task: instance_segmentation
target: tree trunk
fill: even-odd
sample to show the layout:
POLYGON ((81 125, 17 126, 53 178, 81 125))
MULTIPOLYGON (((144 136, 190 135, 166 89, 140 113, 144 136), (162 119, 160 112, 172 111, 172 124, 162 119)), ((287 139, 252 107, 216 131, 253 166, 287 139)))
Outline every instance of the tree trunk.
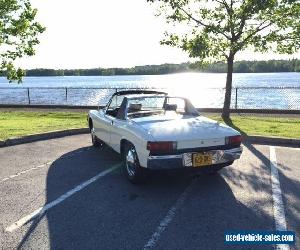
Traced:
POLYGON ((230 54, 227 60, 227 73, 226 86, 224 104, 222 114, 223 121, 224 120, 228 120, 230 117, 230 109, 231 99, 232 83, 233 65, 234 59, 234 55, 230 54))

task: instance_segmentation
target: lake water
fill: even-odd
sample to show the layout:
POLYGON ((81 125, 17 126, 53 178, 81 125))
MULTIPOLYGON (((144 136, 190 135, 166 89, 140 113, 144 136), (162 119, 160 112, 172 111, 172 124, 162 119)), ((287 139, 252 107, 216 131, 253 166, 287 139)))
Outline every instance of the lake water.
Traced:
MULTIPOLYGON (((188 97, 198 107, 221 107, 223 100, 226 74, 198 73, 183 73, 177 74, 146 76, 75 76, 53 77, 25 77, 22 84, 8 84, 5 78, 0 78, 0 103, 5 104, 24 104, 28 103, 27 92, 23 87, 35 87, 30 90, 31 104, 58 104, 81 105, 91 105, 104 104, 109 96, 115 90, 100 90, 91 88, 140 88, 148 87, 152 88, 165 89, 172 94, 188 97), (67 98, 65 89, 56 89, 54 88, 68 87, 67 98), (6 89, 6 87, 11 87, 14 89, 6 89)), ((264 108, 287 109, 300 109, 300 73, 241 73, 233 75, 233 86, 238 88, 238 95, 237 102, 238 108, 264 108), (274 88, 272 89, 261 89, 261 87, 274 88)), ((233 108, 235 105, 235 90, 232 99, 233 108)))

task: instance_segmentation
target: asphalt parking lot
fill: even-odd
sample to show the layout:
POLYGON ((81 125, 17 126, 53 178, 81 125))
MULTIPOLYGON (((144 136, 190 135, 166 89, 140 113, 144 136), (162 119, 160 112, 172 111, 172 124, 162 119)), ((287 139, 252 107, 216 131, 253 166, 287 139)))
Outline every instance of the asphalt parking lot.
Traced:
POLYGON ((275 230, 277 205, 274 201, 272 178, 272 162, 276 162, 280 183, 279 187, 282 194, 284 217, 287 229, 296 232, 296 244, 289 249, 300 249, 300 148, 295 148, 248 144, 244 146, 242 158, 213 176, 200 174, 196 175, 189 172, 153 172, 145 184, 136 186, 128 182, 123 174, 119 156, 106 147, 100 149, 92 148, 89 135, 78 135, 2 148, 0 150, 0 249, 135 249, 214 249, 237 248, 250 249, 254 248, 273 249, 274 245, 246 245, 229 246, 224 244, 224 232, 230 230, 275 230))

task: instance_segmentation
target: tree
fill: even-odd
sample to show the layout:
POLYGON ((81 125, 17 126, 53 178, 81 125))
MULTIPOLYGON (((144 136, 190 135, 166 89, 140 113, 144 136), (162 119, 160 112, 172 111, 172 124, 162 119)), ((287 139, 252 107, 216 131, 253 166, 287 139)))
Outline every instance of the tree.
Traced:
POLYGON ((233 65, 234 60, 237 53, 244 50, 249 47, 256 51, 264 52, 271 51, 279 53, 294 54, 300 47, 300 0, 146 0, 150 2, 159 4, 159 15, 164 16, 168 23, 172 23, 177 29, 173 32, 167 31, 164 39, 160 42, 163 44, 178 47, 185 51, 193 58, 199 58, 201 62, 214 61, 227 61, 227 73, 225 97, 222 115, 223 119, 229 119, 230 111, 233 65), (186 30, 180 33, 178 30, 186 30), (182 26, 182 29, 177 28, 182 26))
POLYGON ((45 29, 42 25, 35 21, 37 10, 33 8, 28 0, 0 0, 0 64, 0 71, 6 71, 6 75, 9 81, 18 80, 19 83, 24 73, 20 68, 16 69, 14 65, 15 60, 24 56, 31 56, 35 54, 34 46, 40 43, 37 38, 39 34, 43 32, 45 29))

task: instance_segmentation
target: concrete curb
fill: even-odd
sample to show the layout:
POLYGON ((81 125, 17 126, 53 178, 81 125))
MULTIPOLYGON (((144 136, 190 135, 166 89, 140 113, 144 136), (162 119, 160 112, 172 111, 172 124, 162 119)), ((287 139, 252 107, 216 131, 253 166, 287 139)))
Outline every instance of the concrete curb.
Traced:
POLYGON ((261 136, 253 136, 243 135, 243 140, 247 142, 253 143, 264 144, 270 144, 283 145, 287 145, 300 147, 300 139, 292 138, 271 137, 261 136))
MULTIPOLYGON (((9 146, 21 144, 37 141, 50 139, 63 137, 66 136, 89 133, 89 129, 87 128, 80 128, 76 129, 72 129, 59 131, 55 131, 38 134, 30 135, 18 138, 12 138, 8 139, 5 141, 0 141, 0 147, 4 147, 9 146)), ((300 147, 300 139, 290 138, 271 137, 259 136, 253 136, 243 135, 243 141, 252 143, 265 144, 288 145, 300 147)))
POLYGON ((80 128, 78 129, 72 129, 59 131, 55 131, 38 134, 30 135, 18 138, 11 138, 4 141, 0 141, 0 147, 10 146, 15 145, 27 143, 37 141, 50 139, 79 134, 84 134, 89 132, 89 129, 87 128, 80 128))

